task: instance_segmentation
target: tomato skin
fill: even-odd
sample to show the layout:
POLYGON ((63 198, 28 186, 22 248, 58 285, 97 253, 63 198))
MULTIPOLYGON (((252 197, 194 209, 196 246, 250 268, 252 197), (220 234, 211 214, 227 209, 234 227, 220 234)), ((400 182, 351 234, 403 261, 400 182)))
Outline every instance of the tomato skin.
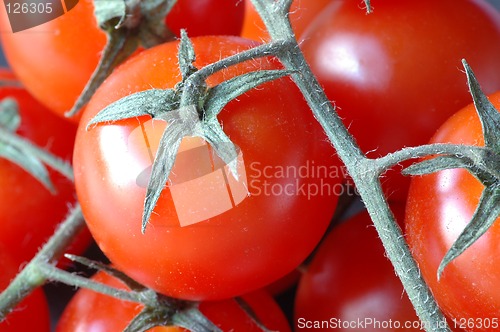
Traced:
MULTIPOLYGON (((273 170, 283 166, 297 168, 307 162, 317 165, 331 165, 333 152, 299 92, 287 77, 250 91, 229 104, 218 117, 225 131, 243 153, 251 196, 243 200, 238 206, 215 217, 187 227, 180 227, 170 190, 163 192, 144 235, 140 231, 145 189, 136 184, 137 174, 151 164, 146 148, 128 142, 132 132, 149 118, 141 117, 98 126, 86 132, 85 126, 92 117, 105 106, 122 97, 138 91, 154 88, 172 88, 181 77, 177 65, 177 42, 166 44, 144 52, 116 70, 96 94, 87 108, 77 135, 74 159, 76 189, 85 218, 99 246, 116 266, 142 283, 160 292, 176 297, 196 300, 219 299, 231 297, 262 287, 291 271, 312 251, 326 229, 335 208, 336 195, 316 195, 309 200, 301 195, 274 195, 261 186, 266 181, 271 186, 282 188, 288 185, 304 184, 308 179, 274 176, 273 170)), ((201 37, 192 39, 197 56, 195 65, 199 67, 253 46, 253 42, 236 37, 201 37)), ((279 68, 277 64, 269 59, 261 59, 234 66, 212 76, 208 81, 209 85, 258 68, 279 68)), ((155 121, 154 130, 149 132, 151 145, 156 144, 162 132, 159 121, 155 121)), ((332 187, 339 184, 337 176, 320 179, 332 187)), ((203 198, 204 190, 199 190, 197 198, 191 198, 191 203, 203 198)))
MULTIPOLYGON (((372 156, 381 156, 405 147, 425 144, 441 124, 458 109, 467 105, 471 101, 460 61, 465 58, 474 70, 486 93, 491 93, 500 88, 500 13, 483 0, 445 1, 424 0, 417 3, 394 0, 386 0, 373 3, 374 12, 368 16, 356 1, 337 1, 331 5, 312 23, 302 37, 301 47, 307 60, 330 100, 335 101, 339 114, 364 152, 368 152, 372 156)), ((391 173, 384 180, 389 199, 405 200, 409 180, 401 176, 393 177, 391 173)))
MULTIPOLYGON (((297 38, 300 37, 314 18, 321 13, 321 11, 331 3, 331 0, 294 0, 290 9, 290 18, 293 30, 297 38)), ((246 6, 243 26, 241 34, 242 37, 252 39, 258 41, 269 40, 269 36, 267 32, 264 24, 250 0, 245 0, 245 4, 246 6)))
MULTIPOLYGON (((144 307, 140 304, 123 301, 85 289, 81 289, 75 295, 65 309, 58 323, 56 332, 65 332, 82 331, 91 332, 122 331, 128 324, 144 307)), ((239 306, 235 300, 229 299, 224 301, 200 303, 199 308, 202 313, 215 324, 224 331, 261 331, 239 306)), ((287 321, 281 310, 272 297, 263 291, 258 291, 245 295, 242 298, 249 304, 259 318, 271 331, 291 331, 287 321)), ((121 281, 102 272, 98 272, 91 278, 95 281, 120 289, 127 289, 121 281)), ((173 332, 187 330, 177 327, 156 327, 147 331, 168 331, 173 332)))
MULTIPOLYGON (((499 254, 500 228, 499 217, 493 225, 480 239, 446 267, 438 283, 437 278, 437 269, 442 258, 471 219, 476 208, 483 188, 482 184, 464 169, 451 169, 423 176, 414 177, 411 182, 406 211, 407 238, 414 256, 419 264, 423 276, 429 285, 440 307, 451 317, 457 319, 493 319, 500 320, 500 293, 496 287, 500 281, 500 269, 491 259, 499 254)), ((449 143, 484 146, 484 139, 479 119, 472 103, 454 115, 440 127, 430 143, 449 143)), ((495 93, 489 97, 496 108, 500 109, 500 93, 495 93)), ((470 331, 497 330, 493 325, 490 329, 480 329, 477 323, 470 331)))
MULTIPOLYGON (((90 78, 98 63, 106 43, 106 34, 98 28, 93 12, 94 11, 93 0, 80 0, 76 6, 65 14, 51 21, 24 31, 12 33, 5 10, 0 15, 0 21, 2 45, 8 62, 10 66, 32 95, 36 97, 41 103, 61 116, 71 108, 90 78)), ((236 6, 220 0, 179 0, 166 21, 174 25, 173 29, 175 33, 179 33, 180 28, 185 28, 194 35, 227 34, 239 34, 241 27, 244 8, 243 4, 236 6), (219 14, 215 15, 208 11, 199 12, 199 9, 208 10, 218 9, 225 19, 219 19, 214 23, 219 14), (186 21, 186 17, 194 17, 201 22, 186 21)), ((79 117, 73 117, 73 121, 78 123, 79 117)))
MULTIPOLYGON (((75 189, 73 183, 62 175, 48 167, 49 174, 57 192, 52 195, 41 183, 19 166, 3 158, 0 158, 0 219, 0 242, 15 258, 18 264, 30 260, 38 250, 52 234, 59 223, 63 221, 69 210, 68 205, 76 201, 75 189)), ((0 100, 9 97, 13 98, 18 102, 21 121, 17 134, 25 138, 40 147, 46 149, 63 160, 69 160, 72 155, 76 126, 56 116, 39 103, 22 88, 3 85, 0 89, 0 100)), ((90 234, 83 234, 76 251, 79 255, 90 242, 90 234)), ((0 70, 0 80, 15 80, 14 74, 6 70, 0 70)))
MULTIPOLYGON (((47 107, 61 116, 71 108, 86 84, 99 61, 101 53, 106 43, 106 34, 98 28, 93 13, 93 0, 81 0, 75 7, 65 14, 51 21, 24 31, 13 33, 6 32, 1 34, 2 44, 6 58, 10 66, 32 95, 47 107)), ((1 13, 0 22, 3 31, 11 31, 5 11, 1 13)))
POLYGON ((208 35, 239 35, 242 28, 246 3, 239 0, 179 0, 171 10, 166 19, 167 26, 180 38, 180 29, 185 29, 189 37, 194 37, 208 35))
MULTIPOLYGON (((0 322, 0 332, 30 331, 49 332, 50 328, 49 308, 42 289, 36 289, 17 306, 12 313, 7 316, 5 320, 0 322)), ((19 272, 19 266, 16 259, 9 254, 10 250, 8 251, 4 248, 2 243, 0 243, 0 261, 2 266, 2 270, 0 274, 0 293, 6 288, 11 280, 19 272)))
MULTIPOLYGON (((404 327, 405 322, 419 322, 416 314, 390 262, 386 257, 384 249, 373 226, 369 214, 365 211, 335 227, 322 243, 299 283, 295 303, 295 326, 300 330, 306 330, 306 322, 338 320, 347 322, 370 319, 385 323, 390 321, 399 323, 404 327)), ((328 331, 333 328, 342 331, 354 331, 366 329, 370 331, 398 331, 403 330, 394 324, 392 328, 388 327, 380 329, 373 325, 361 326, 355 326, 351 329, 343 328, 342 325, 318 328, 318 331, 328 331)), ((404 213, 404 206, 392 206, 398 221, 403 219, 404 213)), ((418 331, 421 329, 407 327, 404 331, 418 331)))

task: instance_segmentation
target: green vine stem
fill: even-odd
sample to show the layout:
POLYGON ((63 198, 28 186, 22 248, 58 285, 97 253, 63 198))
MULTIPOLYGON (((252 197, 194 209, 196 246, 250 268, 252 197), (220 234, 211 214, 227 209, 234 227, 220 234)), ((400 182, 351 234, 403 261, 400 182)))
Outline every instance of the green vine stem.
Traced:
POLYGON ((287 70, 300 70, 291 76, 303 94, 317 119, 322 126, 355 183, 385 248, 388 257, 392 263, 419 317, 429 331, 450 331, 449 327, 443 327, 444 317, 421 275, 418 267, 386 201, 380 185, 378 164, 365 157, 336 113, 334 108, 326 96, 305 60, 295 39, 287 16, 292 0, 280 0, 276 1, 260 0, 251 0, 265 24, 272 40, 290 40, 296 45, 287 51, 277 55, 287 70))
POLYGON ((11 310, 25 297, 37 287, 43 285, 47 279, 45 265, 54 261, 61 257, 66 249, 72 242, 72 241, 83 229, 85 225, 80 206, 77 204, 71 211, 66 220, 59 227, 51 238, 36 255, 0 295, 0 321, 4 319, 11 310))

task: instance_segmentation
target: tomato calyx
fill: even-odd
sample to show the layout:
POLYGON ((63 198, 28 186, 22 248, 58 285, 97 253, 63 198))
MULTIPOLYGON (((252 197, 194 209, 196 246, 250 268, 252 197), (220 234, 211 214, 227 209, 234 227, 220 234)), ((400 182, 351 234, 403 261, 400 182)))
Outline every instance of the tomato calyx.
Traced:
MULTIPOLYGON (((66 254, 65 257, 88 268, 103 272, 111 276, 116 278, 126 285, 129 290, 137 295, 134 300, 144 305, 144 309, 131 321, 124 331, 126 332, 139 331, 145 331, 155 327, 164 326, 176 326, 185 328, 194 331, 221 331, 218 327, 202 314, 198 308, 199 302, 180 300, 159 294, 135 281, 124 273, 108 265, 88 259, 84 257, 66 254)), ((105 288, 112 293, 114 288, 105 285, 91 279, 87 279, 84 286, 93 289, 99 292, 105 288)), ((117 298, 121 298, 117 293, 112 295, 117 298)))
POLYGON ((405 169, 404 173, 412 175, 424 175, 447 169, 462 168, 466 169, 485 186, 476 209, 471 220, 445 255, 438 268, 437 274, 438 280, 447 265, 461 254, 485 233, 496 220, 500 214, 500 134, 498 130, 500 126, 500 114, 484 94, 472 70, 464 59, 463 62, 471 94, 482 126, 485 143, 485 147, 470 147, 472 157, 461 155, 443 155, 417 163, 405 169))
POLYGON ((175 4, 176 0, 153 0, 149 1, 127 0, 120 1, 94 1, 96 19, 99 26, 107 35, 107 42, 98 65, 72 108, 65 115, 69 117, 75 116, 90 99, 97 89, 113 70, 118 65, 135 52, 140 45, 147 48, 175 39, 175 35, 165 26, 164 19, 175 4))
MULTIPOLYGON (((214 152, 228 167, 235 179, 239 180, 238 169, 238 148, 225 133, 217 117, 223 108, 232 100, 250 90, 264 83, 289 75, 292 71, 284 70, 266 70, 256 71, 240 75, 209 88, 205 81, 206 77, 195 75, 199 71, 193 64, 196 57, 193 46, 185 31, 181 31, 181 38, 178 57, 182 80, 172 89, 152 89, 132 94, 109 105, 98 113, 87 125, 87 130, 98 124, 113 122, 129 118, 147 115, 156 120, 166 121, 167 125, 160 140, 159 146, 152 166, 151 175, 148 183, 142 219, 142 232, 144 233, 148 222, 160 196, 169 178, 181 142, 184 137, 199 137, 205 140, 212 148, 214 152)), ((247 60, 242 57, 241 61, 247 60)))

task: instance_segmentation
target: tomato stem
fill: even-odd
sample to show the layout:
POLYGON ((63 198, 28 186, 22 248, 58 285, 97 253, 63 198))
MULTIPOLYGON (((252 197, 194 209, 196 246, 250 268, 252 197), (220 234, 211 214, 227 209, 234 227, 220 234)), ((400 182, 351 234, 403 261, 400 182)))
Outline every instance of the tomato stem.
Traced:
POLYGON ((288 50, 277 55, 288 70, 301 70, 292 74, 292 78, 300 89, 312 110, 316 118, 322 126, 341 159, 345 164, 357 188, 377 230, 387 253, 401 281, 421 320, 426 323, 428 331, 450 331, 449 327, 442 327, 446 319, 440 310, 423 278, 404 238, 403 234, 386 202, 379 179, 380 171, 379 165, 366 157, 357 145, 338 115, 322 89, 304 58, 295 39, 291 37, 293 33, 290 23, 286 15, 275 15, 289 9, 291 0, 284 0, 276 2, 261 0, 251 0, 263 20, 272 39, 277 40, 290 39, 292 46, 288 50))
POLYGON ((74 238, 84 229, 85 225, 80 206, 77 203, 71 210, 68 216, 65 220, 58 228, 54 234, 37 254, 16 277, 4 291, 0 295, 0 321, 4 319, 7 315, 19 302, 36 288, 44 283, 47 279, 46 270, 44 267, 47 263, 55 261, 62 256, 67 247, 71 244, 74 238))

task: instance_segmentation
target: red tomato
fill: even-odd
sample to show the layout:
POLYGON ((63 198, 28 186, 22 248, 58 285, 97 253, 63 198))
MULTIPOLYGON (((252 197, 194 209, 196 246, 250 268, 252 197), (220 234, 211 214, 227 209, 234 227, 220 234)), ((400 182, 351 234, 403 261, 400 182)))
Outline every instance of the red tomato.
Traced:
POLYGON ((0 22, 3 31, 1 35, 4 52, 9 64, 29 91, 48 108, 62 115, 71 108, 92 74, 99 61, 101 52, 105 45, 106 39, 105 33, 98 29, 93 13, 93 3, 89 0, 83 0, 67 13, 53 20, 33 28, 15 33, 9 33, 10 29, 5 11, 1 11, 0 22))
MULTIPOLYGON (((335 101, 339 113, 362 149, 372 156, 381 156, 405 147, 425 144, 441 124, 456 111, 470 102, 465 76, 462 72, 461 59, 465 58, 474 70, 487 93, 500 89, 500 13, 483 0, 443 1, 425 0, 412 2, 395 0, 373 1, 374 13, 367 16, 358 1, 343 1, 333 2, 311 25, 303 36, 301 47, 309 64, 331 100, 335 101)), ((389 198, 403 200, 406 196, 409 180, 398 174, 395 178, 392 173, 385 188, 389 198)))
POLYGON ((239 35, 242 28, 246 4, 240 0, 178 0, 165 20, 167 25, 179 38, 181 29, 185 29, 190 37, 209 35, 239 35))
MULTIPOLYGON (((456 319, 458 326, 473 331, 487 330, 496 331, 500 322, 500 293, 497 286, 500 282, 500 269, 493 258, 500 254, 500 217, 480 239, 446 267, 438 283, 437 278, 437 269, 442 258, 471 219, 484 186, 464 169, 451 169, 431 174, 412 178, 406 211, 406 223, 408 240, 415 258, 418 262, 424 277, 434 294, 438 303, 445 313, 456 319)), ((454 115, 441 127, 432 139, 431 143, 439 142, 483 146, 484 142, 481 125, 473 105, 471 104, 454 115)), ((500 93, 495 93, 489 98, 496 108, 500 110, 500 93)))
MULTIPOLYGON (((290 10, 290 18, 293 30, 296 36, 300 37, 310 23, 327 5, 331 3, 331 0, 294 0, 290 10)), ((267 32, 264 24, 250 0, 245 0, 245 4, 246 6, 242 31, 240 36, 259 41, 268 40, 269 36, 267 32)))
MULTIPOLYGON (((262 287, 291 271, 311 252, 325 231, 332 215, 340 189, 337 168, 332 163, 333 150, 325 141, 325 136, 311 114, 301 95, 288 77, 262 86, 247 93, 227 105, 219 117, 227 134, 241 150, 243 155, 240 172, 247 181, 248 197, 244 182, 210 182, 211 170, 204 172, 207 176, 196 178, 193 174, 206 164, 192 160, 203 157, 202 139, 185 138, 182 148, 192 156, 183 161, 178 158, 172 174, 193 181, 164 190, 150 221, 145 235, 141 235, 141 217, 146 189, 137 183, 139 176, 151 163, 141 124, 154 153, 166 123, 161 120, 151 121, 145 116, 97 126, 87 131, 85 126, 96 113, 112 102, 132 93, 153 88, 173 88, 180 78, 177 61, 178 42, 171 42, 144 52, 116 70, 95 95, 87 108, 77 135, 74 159, 77 192, 87 222, 99 246, 115 265, 140 282, 167 295, 189 299, 218 299, 231 297, 262 287), (188 219, 201 213, 213 213, 194 225, 182 226, 184 218, 188 219), (189 186, 195 187, 190 191, 181 192, 189 186), (231 193, 227 193, 227 184, 231 184, 231 193)), ((202 37, 193 39, 197 59, 195 65, 200 67, 254 46, 253 42, 235 37, 202 37)), ((259 59, 228 68, 210 77, 208 84, 212 86, 224 80, 260 68, 280 68, 272 59, 259 59)))
MULTIPOLYGON (((0 322, 0 332, 34 331, 45 332, 50 332, 50 327, 49 308, 42 289, 37 289, 23 300, 5 320, 0 322)), ((11 255, 10 257, 0 242, 0 260, 2 267, 0 275, 0 292, 7 287, 10 281, 18 272, 18 265, 11 255)))
MULTIPOLYGON (((9 64, 29 91, 46 106, 61 115, 70 110, 86 84, 97 65, 106 42, 106 34, 98 28, 93 12, 94 8, 92 0, 80 0, 76 6, 65 14, 53 20, 33 28, 15 33, 10 33, 11 29, 5 10, 0 15, 0 23, 2 43, 9 64)), ((173 16, 168 18, 168 22, 174 24, 175 34, 183 27, 195 34, 238 34, 241 28, 244 4, 236 6, 225 3, 221 7, 222 1, 218 0, 203 1, 203 9, 220 10, 224 18, 222 19, 211 11, 199 11, 201 0, 179 0, 174 9, 173 16), (187 20, 194 15, 196 20, 187 20), (202 33, 199 26, 205 27, 202 33), (216 24, 212 23, 217 18, 216 24)))
MULTIPOLYGON (((295 326, 300 330, 311 330, 316 327, 319 332, 334 329, 342 331, 359 331, 363 330, 374 331, 420 331, 419 320, 390 262, 385 256, 385 251, 367 212, 362 212, 333 229, 321 245, 304 275, 299 283, 295 305, 295 326), (359 321, 367 325, 357 325, 359 321), (320 325, 325 320, 328 324, 320 325)), ((404 208, 397 206, 394 210, 398 219, 403 217, 404 208)))
MULTIPOLYGON (((124 301, 81 288, 68 304, 59 321, 56 332, 67 332, 78 331, 95 332, 122 331, 129 323, 144 307, 140 304, 124 301)), ((199 306, 200 311, 223 331, 261 331, 249 316, 243 310, 234 299, 215 302, 202 302, 199 306)), ((258 291, 243 296, 243 300, 249 305, 263 324, 272 331, 290 331, 286 318, 272 297, 263 291, 258 291)), ((110 286, 122 289, 127 289, 121 281, 102 272, 98 272, 92 279, 110 286)), ((185 331, 185 329, 177 327, 157 327, 147 331, 163 331, 168 332, 185 331)))
MULTIPOLYGON (((57 172, 48 167, 50 177, 57 191, 54 195, 36 179, 19 166, 4 158, 0 158, 0 215, 0 243, 7 249, 14 254, 18 264, 32 258, 41 246, 52 234, 59 223, 64 219, 68 212, 68 205, 76 201, 76 197, 73 183, 57 172)), ((21 119, 21 124, 16 133, 39 146, 46 149, 63 160, 68 160, 72 155, 76 126, 56 116, 41 105, 22 88, 4 85, 0 87, 0 100, 11 96, 18 102, 21 119)), ((0 80, 15 80, 14 76, 6 70, 0 70, 0 80)), ((77 250, 80 254, 90 241, 88 233, 81 242, 77 250)))

